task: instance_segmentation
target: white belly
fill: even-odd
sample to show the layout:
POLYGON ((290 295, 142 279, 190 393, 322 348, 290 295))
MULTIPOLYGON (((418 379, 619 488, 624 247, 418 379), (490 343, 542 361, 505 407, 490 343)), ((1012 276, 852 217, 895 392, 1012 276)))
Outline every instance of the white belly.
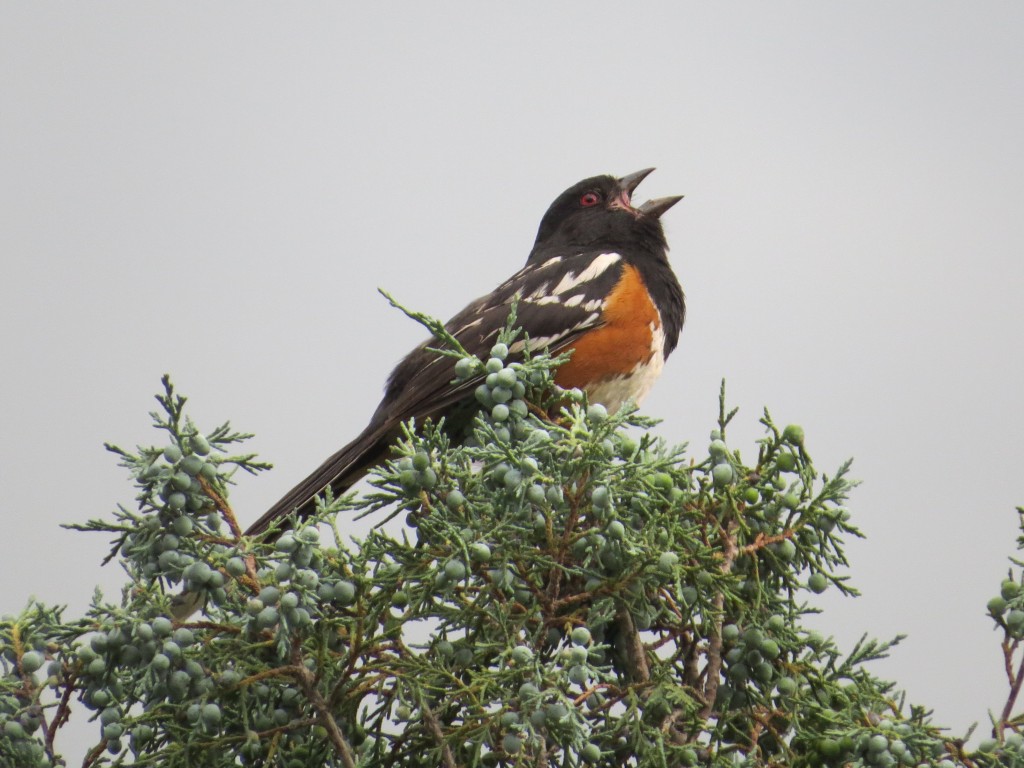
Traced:
POLYGON ((664 364, 664 334, 661 327, 655 327, 652 323, 652 355, 647 361, 639 364, 628 374, 622 375, 593 384, 587 388, 589 402, 603 404, 610 413, 616 413, 625 401, 631 399, 639 405, 649 392, 662 371, 664 364))

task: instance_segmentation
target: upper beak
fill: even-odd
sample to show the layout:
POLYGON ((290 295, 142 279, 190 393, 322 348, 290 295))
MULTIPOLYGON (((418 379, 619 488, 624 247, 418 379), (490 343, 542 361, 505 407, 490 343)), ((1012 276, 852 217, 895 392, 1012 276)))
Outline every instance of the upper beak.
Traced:
POLYGON ((651 173, 656 169, 652 167, 635 172, 622 177, 618 181, 620 188, 624 190, 630 197, 638 185, 651 173))
MULTIPOLYGON (((682 198, 682 196, 670 196, 647 201, 637 208, 631 209, 645 215, 658 218, 682 198)), ((619 186, 623 193, 625 207, 631 207, 630 201, 633 193, 639 184, 651 173, 656 169, 648 168, 627 175, 618 179, 619 186)))

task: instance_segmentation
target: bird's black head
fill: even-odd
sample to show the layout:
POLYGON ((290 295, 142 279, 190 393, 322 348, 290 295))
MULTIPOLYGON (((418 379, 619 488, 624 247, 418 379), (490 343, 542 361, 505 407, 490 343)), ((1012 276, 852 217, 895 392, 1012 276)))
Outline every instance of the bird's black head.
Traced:
POLYGON ((659 217, 682 198, 677 196, 651 200, 638 207, 633 206, 631 199, 633 192, 642 180, 655 169, 650 168, 619 178, 607 175, 597 176, 578 182, 560 195, 549 207, 540 224, 531 261, 555 249, 579 247, 610 247, 641 244, 664 249, 665 241, 659 217))

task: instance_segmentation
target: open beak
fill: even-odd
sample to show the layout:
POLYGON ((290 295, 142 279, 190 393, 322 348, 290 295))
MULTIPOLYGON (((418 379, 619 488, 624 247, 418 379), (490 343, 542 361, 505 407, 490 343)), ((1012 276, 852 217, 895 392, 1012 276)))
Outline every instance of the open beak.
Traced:
POLYGON ((638 214, 658 218, 680 200, 683 196, 671 196, 649 200, 637 208, 633 207, 631 203, 632 194, 642 181, 656 169, 648 168, 627 175, 618 179, 618 184, 622 194, 610 203, 610 207, 626 209, 638 214))

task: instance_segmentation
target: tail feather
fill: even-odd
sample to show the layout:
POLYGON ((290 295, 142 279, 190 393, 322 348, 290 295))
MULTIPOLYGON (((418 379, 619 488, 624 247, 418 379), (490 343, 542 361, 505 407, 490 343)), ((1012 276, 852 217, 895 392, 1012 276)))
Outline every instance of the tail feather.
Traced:
POLYGON ((387 458, 390 448, 402 434, 402 423, 412 418, 419 425, 428 420, 436 420, 443 416, 446 432, 459 435, 470 421, 478 406, 472 396, 466 396, 479 384, 479 376, 450 387, 451 374, 440 367, 434 375, 436 387, 418 387, 406 382, 399 387, 405 400, 397 405, 387 396, 373 416, 369 424, 359 436, 335 453, 271 507, 246 530, 245 534, 251 536, 262 534, 273 527, 276 521, 295 514, 301 519, 315 512, 315 497, 329 487, 336 496, 345 492, 369 471, 387 458))
POLYGON ((301 520, 314 512, 316 496, 330 487, 335 496, 342 494, 361 479, 370 469, 383 461, 394 438, 390 430, 378 426, 366 430, 351 442, 332 455, 307 477, 288 492, 246 530, 245 535, 252 536, 264 533, 279 519, 284 519, 294 514, 301 520))

